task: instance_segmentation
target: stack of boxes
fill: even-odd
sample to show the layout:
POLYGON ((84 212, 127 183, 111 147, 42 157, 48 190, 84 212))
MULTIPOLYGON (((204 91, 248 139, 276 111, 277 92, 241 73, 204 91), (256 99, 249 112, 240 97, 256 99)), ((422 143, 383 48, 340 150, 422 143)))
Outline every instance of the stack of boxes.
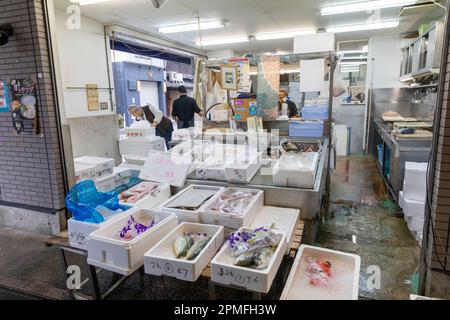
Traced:
POLYGON ((421 242, 423 234, 424 218, 427 188, 426 185, 428 163, 422 163, 406 162, 405 167, 405 176, 403 189, 400 193, 400 205, 403 209, 405 220, 410 231, 414 234, 417 241, 421 242))
POLYGON ((84 156, 77 158, 74 160, 76 183, 86 180, 93 180, 99 192, 109 192, 114 190, 119 186, 130 183, 131 170, 124 168, 114 167, 115 159, 108 158, 84 156))

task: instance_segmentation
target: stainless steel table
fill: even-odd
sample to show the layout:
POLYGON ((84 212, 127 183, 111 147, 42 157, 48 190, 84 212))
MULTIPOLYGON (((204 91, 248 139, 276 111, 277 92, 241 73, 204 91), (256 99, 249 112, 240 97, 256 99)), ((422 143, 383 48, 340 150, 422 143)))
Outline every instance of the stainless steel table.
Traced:
MULTIPOLYGON (((261 170, 259 170, 253 179, 247 184, 234 183, 225 181, 209 180, 202 180, 189 177, 186 181, 186 186, 194 184, 221 186, 234 186, 241 187, 243 186, 251 188, 259 189, 264 191, 265 205, 272 206, 296 208, 300 209, 301 213, 301 219, 305 220, 306 242, 312 244, 315 239, 324 196, 326 189, 326 180, 328 165, 328 140, 324 139, 321 157, 318 166, 314 188, 310 189, 303 189, 291 187, 285 187, 273 186, 272 175, 261 175, 261 170)), ((177 188, 173 191, 177 192, 182 188, 177 188)))

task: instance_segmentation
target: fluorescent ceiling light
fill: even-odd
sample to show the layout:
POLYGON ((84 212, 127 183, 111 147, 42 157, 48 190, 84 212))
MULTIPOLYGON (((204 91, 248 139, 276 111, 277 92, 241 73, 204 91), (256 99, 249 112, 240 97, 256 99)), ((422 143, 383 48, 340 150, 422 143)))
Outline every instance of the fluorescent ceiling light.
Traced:
POLYGON ((352 25, 336 26, 327 28, 326 32, 333 33, 337 33, 352 32, 356 31, 373 30, 389 28, 394 28, 399 26, 399 21, 387 21, 383 22, 379 22, 364 24, 352 25))
POLYGON ((340 51, 336 52, 340 55, 353 54, 361 54, 366 53, 369 51, 367 50, 364 49, 360 50, 350 50, 340 51))
POLYGON ((354 2, 342 4, 337 4, 324 7, 321 10, 321 16, 330 15, 348 13, 355 12, 372 10, 385 8, 389 8, 405 6, 414 4, 419 0, 378 0, 374 1, 364 1, 354 2))
POLYGON ((209 46, 227 44, 238 43, 249 42, 249 37, 247 36, 242 36, 238 37, 220 38, 211 39, 207 39, 200 41, 200 40, 196 42, 197 47, 198 46, 209 46))
POLYGON ((164 27, 159 28, 158 32, 166 34, 182 32, 195 31, 200 29, 201 30, 214 29, 221 28, 225 27, 225 21, 221 20, 218 20, 214 21, 200 21, 200 25, 199 23, 190 23, 182 25, 176 25, 164 27))
POLYGON ((256 34, 255 38, 260 41, 265 40, 284 39, 288 38, 292 38, 296 36, 303 35, 315 34, 317 30, 311 29, 306 29, 302 30, 292 31, 282 32, 272 33, 256 34))
POLYGON ((82 6, 85 5, 95 4, 110 1, 108 0, 71 0, 72 3, 76 3, 82 6))

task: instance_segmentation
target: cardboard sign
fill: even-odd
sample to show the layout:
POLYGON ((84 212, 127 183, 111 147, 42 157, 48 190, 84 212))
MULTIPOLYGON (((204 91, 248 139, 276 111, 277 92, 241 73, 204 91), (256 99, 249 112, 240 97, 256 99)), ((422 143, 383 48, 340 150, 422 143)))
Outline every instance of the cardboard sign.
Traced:
POLYGON ((140 179, 150 181, 165 183, 177 187, 183 187, 191 164, 187 157, 180 156, 176 154, 167 152, 158 152, 153 150, 149 152, 147 159, 139 176, 140 179))

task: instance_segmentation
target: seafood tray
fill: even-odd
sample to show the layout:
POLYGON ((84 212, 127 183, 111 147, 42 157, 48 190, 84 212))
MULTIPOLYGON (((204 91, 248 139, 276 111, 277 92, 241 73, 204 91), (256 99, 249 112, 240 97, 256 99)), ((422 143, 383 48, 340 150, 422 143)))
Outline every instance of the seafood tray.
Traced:
POLYGON ((223 187, 206 186, 196 185, 191 185, 186 188, 166 201, 161 206, 161 210, 174 213, 180 222, 201 223, 201 213, 204 209, 213 199, 216 194, 224 190, 223 187))
POLYGON ((322 149, 322 147, 320 143, 316 143, 298 142, 291 141, 287 140, 289 141, 282 141, 281 145, 284 152, 288 154, 297 154, 302 153, 315 152, 320 153, 322 149))
POLYGON ((244 146, 225 145, 217 144, 214 153, 209 156, 202 164, 197 167, 196 172, 196 179, 208 179, 233 182, 248 183, 252 180, 261 166, 260 153, 256 152, 256 149, 249 149, 244 146))
POLYGON ((300 211, 299 209, 268 206, 264 206, 256 216, 252 222, 250 226, 256 228, 262 226, 266 226, 268 227, 274 225, 274 229, 282 231, 286 234, 286 240, 287 244, 286 255, 288 255, 290 250, 289 244, 292 242, 294 235, 294 231, 297 225, 300 218, 300 211))
POLYGON ((88 257, 87 261, 91 265, 124 275, 130 275, 138 269, 144 264, 144 253, 154 246, 158 241, 176 227, 178 223, 177 217, 173 213, 155 211, 153 210, 135 208, 118 218, 90 234, 87 245, 88 257), (135 221, 156 221, 148 230, 140 233, 131 239, 121 238, 124 227, 128 226, 132 216, 135 221))
POLYGON ((286 236, 283 232, 277 231, 275 229, 274 233, 280 237, 279 242, 275 250, 269 260, 265 261, 266 266, 262 269, 256 269, 235 265, 235 257, 232 256, 232 252, 227 241, 211 262, 211 281, 225 285, 236 286, 251 291, 265 293, 269 292, 271 286, 280 266, 287 247, 286 236))
POLYGON ((296 257, 281 297, 280 300, 358 300, 358 293, 360 266, 360 256, 306 245, 301 245, 296 257))
POLYGON ((264 205, 264 192, 260 190, 252 189, 236 188, 232 187, 227 189, 215 196, 214 200, 209 204, 201 214, 201 218, 203 223, 219 225, 233 229, 238 229, 242 227, 248 226, 264 205))
POLYGON ((170 198, 171 194, 170 186, 166 184, 144 181, 135 186, 134 187, 119 194, 119 200, 121 204, 129 205, 141 208, 151 209, 157 206, 163 202, 170 198))
POLYGON ((176 278, 180 280, 193 282, 197 280, 205 268, 222 245, 224 240, 224 228, 220 226, 189 223, 181 223, 176 229, 171 232, 146 253, 144 259, 145 273, 158 276, 167 276, 176 278), (190 260, 184 257, 177 258, 174 247, 175 243, 179 237, 190 233, 194 233, 205 234, 210 239, 197 255, 194 259, 190 260))
POLYGON ((273 170, 273 184, 277 186, 302 188, 313 189, 319 160, 319 154, 315 152, 309 152, 296 155, 283 155, 274 167, 273 170))

